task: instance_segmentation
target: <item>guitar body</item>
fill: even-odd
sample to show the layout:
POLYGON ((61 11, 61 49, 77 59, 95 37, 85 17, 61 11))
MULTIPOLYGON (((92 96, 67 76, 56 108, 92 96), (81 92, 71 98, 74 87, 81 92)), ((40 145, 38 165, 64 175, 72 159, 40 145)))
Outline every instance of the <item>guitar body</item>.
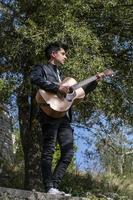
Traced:
MULTIPOLYGON (((59 95, 48 92, 44 91, 46 90, 39 89, 36 95, 36 100, 38 104, 39 104, 41 108, 47 115, 52 117, 55 118, 59 118, 64 116, 65 114, 73 104, 75 104, 79 102, 85 97, 85 93, 83 89, 81 87, 77 89, 72 93, 70 93, 65 97, 59 97, 59 95)), ((61 83, 61 85, 72 86, 76 84, 78 82, 74 79, 69 77, 67 78, 65 78, 61 83)))

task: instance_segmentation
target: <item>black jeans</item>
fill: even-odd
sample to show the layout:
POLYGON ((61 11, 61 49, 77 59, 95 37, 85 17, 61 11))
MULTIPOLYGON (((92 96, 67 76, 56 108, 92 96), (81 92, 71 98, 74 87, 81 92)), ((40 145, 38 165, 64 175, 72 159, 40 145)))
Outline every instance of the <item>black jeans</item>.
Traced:
POLYGON ((72 159, 74 153, 73 150, 73 131, 70 125, 69 118, 66 116, 63 117, 58 119, 52 118, 41 112, 40 117, 40 121, 42 128, 43 135, 42 140, 43 138, 42 145, 42 156, 41 160, 42 172, 43 181, 46 191, 47 192, 51 187, 58 188, 59 183, 60 183, 65 172, 68 166, 72 159), (52 162, 53 156, 57 142, 58 142, 61 152, 61 156, 56 167, 55 168, 52 173, 52 162))

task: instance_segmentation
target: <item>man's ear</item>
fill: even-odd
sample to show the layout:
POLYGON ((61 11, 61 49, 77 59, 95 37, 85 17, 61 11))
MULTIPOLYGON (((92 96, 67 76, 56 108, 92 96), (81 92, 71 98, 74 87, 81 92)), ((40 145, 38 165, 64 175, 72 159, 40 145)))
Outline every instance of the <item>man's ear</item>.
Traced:
POLYGON ((55 58, 56 54, 56 52, 54 50, 51 54, 51 57, 54 58, 55 58))

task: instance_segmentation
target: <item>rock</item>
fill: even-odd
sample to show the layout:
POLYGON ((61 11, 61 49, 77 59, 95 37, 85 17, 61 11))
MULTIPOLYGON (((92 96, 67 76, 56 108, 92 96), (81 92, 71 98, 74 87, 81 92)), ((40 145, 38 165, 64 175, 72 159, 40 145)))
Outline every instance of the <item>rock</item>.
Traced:
POLYGON ((30 191, 17 189, 13 189, 9 188, 0 187, 0 200, 65 200, 69 199, 74 200, 90 200, 89 198, 75 197, 65 197, 57 195, 53 195, 39 192, 35 191, 36 190, 30 191))

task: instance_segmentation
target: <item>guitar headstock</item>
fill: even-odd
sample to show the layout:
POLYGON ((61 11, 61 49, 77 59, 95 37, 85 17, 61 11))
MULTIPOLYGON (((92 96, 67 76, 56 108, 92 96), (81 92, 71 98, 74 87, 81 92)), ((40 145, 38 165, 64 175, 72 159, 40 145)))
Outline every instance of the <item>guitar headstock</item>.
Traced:
POLYGON ((103 72, 105 76, 114 76, 115 74, 115 72, 113 70, 109 69, 108 69, 103 72))

